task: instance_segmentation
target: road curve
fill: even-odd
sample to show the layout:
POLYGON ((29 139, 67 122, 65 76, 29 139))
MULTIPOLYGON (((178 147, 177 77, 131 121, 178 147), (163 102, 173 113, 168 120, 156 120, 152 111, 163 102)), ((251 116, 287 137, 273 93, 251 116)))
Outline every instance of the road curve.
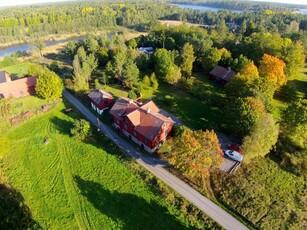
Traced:
POLYGON ((63 90, 63 96, 71 103, 93 124, 98 127, 98 125, 101 126, 98 128, 120 148, 125 151, 136 160, 139 164, 145 168, 166 184, 168 185, 182 196, 188 200, 226 229, 233 230, 244 230, 248 228, 224 210, 217 205, 184 182, 173 175, 163 168, 163 163, 161 163, 155 159, 145 156, 137 151, 132 145, 123 139, 114 131, 105 125, 102 124, 99 125, 96 117, 76 98, 66 90, 63 90))

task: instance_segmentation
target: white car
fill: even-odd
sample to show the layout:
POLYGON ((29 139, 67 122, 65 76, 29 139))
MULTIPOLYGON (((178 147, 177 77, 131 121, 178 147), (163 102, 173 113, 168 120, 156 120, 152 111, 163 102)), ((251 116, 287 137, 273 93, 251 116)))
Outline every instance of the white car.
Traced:
POLYGON ((236 151, 230 150, 226 150, 225 153, 228 157, 236 161, 241 162, 242 162, 243 158, 243 155, 236 151))

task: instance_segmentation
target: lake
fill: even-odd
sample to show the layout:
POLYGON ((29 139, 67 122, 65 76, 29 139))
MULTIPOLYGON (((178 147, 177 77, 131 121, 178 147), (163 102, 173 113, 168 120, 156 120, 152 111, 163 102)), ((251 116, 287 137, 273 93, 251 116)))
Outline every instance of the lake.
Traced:
MULTIPOLYGON (((200 5, 196 5, 182 4, 172 4, 175 5, 182 9, 189 9, 205 11, 211 11, 216 12, 220 10, 228 10, 233 12, 240 13, 245 12, 241 10, 234 10, 219 8, 212 7, 200 5)), ((296 11, 302 14, 307 14, 307 9, 299 9, 296 11)))
POLYGON ((172 4, 176 6, 177 6, 182 9, 189 9, 205 11, 211 11, 216 12, 220 10, 227 10, 238 13, 242 13, 243 11, 238 10, 234 10, 219 8, 212 7, 200 5, 196 5, 182 4, 172 4))

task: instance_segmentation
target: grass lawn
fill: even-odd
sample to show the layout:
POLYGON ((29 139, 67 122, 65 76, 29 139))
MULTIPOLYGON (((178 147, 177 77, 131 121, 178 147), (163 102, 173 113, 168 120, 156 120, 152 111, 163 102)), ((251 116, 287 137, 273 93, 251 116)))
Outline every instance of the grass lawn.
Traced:
POLYGON ((183 229, 190 228, 181 215, 170 206, 158 195, 135 173, 117 157, 118 150, 113 143, 103 138, 93 138, 85 142, 76 142, 69 134, 73 124, 73 120, 80 117, 74 112, 66 115, 61 111, 66 107, 62 102, 52 110, 36 116, 18 126, 14 126, 4 134, 10 141, 10 149, 5 153, 1 152, 1 156, 3 165, 0 169, 11 185, 20 191, 31 211, 34 218, 43 229, 183 229), (49 139, 49 144, 44 144, 45 137, 49 139))
POLYGON ((15 78, 19 78, 23 77, 27 74, 28 70, 28 69, 34 64, 28 61, 24 61, 26 62, 19 63, 15 65, 0 68, 0 71, 6 70, 11 76, 15 78))

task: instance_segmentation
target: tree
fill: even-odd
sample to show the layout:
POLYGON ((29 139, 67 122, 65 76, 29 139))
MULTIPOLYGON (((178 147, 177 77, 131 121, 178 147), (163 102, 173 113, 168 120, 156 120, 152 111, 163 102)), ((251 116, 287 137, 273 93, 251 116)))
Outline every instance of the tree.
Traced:
POLYGON ((150 77, 151 85, 151 87, 155 90, 157 90, 159 85, 158 80, 157 80, 154 72, 153 72, 150 77))
POLYGON ((209 72, 210 71, 217 65, 221 58, 221 52, 216 48, 212 48, 212 49, 208 51, 203 59, 202 64, 203 68, 207 71, 209 72))
POLYGON ((241 70, 240 73, 247 81, 248 83, 252 83, 254 80, 259 78, 259 75, 258 68, 255 66, 253 61, 249 61, 241 70))
POLYGON ((187 43, 183 46, 181 54, 181 62, 180 66, 182 75, 186 78, 188 78, 191 76, 192 72, 193 64, 196 59, 194 55, 194 52, 193 47, 191 44, 187 43))
POLYGON ((130 39, 128 42, 127 46, 133 49, 135 49, 137 46, 138 45, 135 39, 130 39))
POLYGON ((74 139, 78 141, 82 141, 90 135, 90 123, 87 121, 83 119, 79 120, 75 120, 74 122, 74 126, 71 130, 71 134, 73 135, 74 139))
POLYGON ((43 69, 43 67, 37 64, 32 64, 28 70, 28 75, 31 76, 38 76, 43 69))
POLYGON ((90 88, 89 87, 87 80, 83 74, 83 71, 80 65, 79 56, 77 55, 75 55, 73 62, 74 75, 73 79, 74 85, 74 91, 76 92, 83 93, 81 92, 86 91, 90 88))
POLYGON ((295 101, 288 106, 283 112, 283 119, 284 121, 290 129, 295 128, 301 125, 306 124, 307 124, 307 99, 301 99, 297 101, 295 101))
POLYGON ((127 59, 126 52, 120 51, 114 56, 113 66, 113 70, 114 69, 118 78, 121 78, 125 63, 127 62, 127 59))
POLYGON ((142 84, 144 88, 148 88, 152 85, 151 84, 149 77, 146 75, 145 75, 142 81, 142 84))
POLYGON ((154 70, 155 68, 155 73, 159 78, 164 79, 166 76, 171 65, 172 66, 174 64, 174 60, 173 60, 171 55, 170 52, 165 49, 161 48, 163 49, 157 49, 153 56, 153 57, 155 61, 155 65, 154 70))
POLYGON ((135 62, 129 59, 124 66, 122 78, 122 80, 124 87, 126 87, 130 89, 132 89, 137 86, 139 79, 139 70, 135 62))
POLYGON ((53 100, 58 98, 61 97, 63 88, 64 88, 63 83, 59 76, 55 73, 51 71, 46 67, 44 67, 42 72, 40 74, 37 79, 36 90, 37 95, 45 99, 49 100, 53 100))
POLYGON ((132 99, 133 100, 137 99, 137 94, 132 90, 131 89, 128 93, 128 98, 132 99))
POLYGON ((201 130, 197 131, 193 131, 185 127, 181 133, 180 137, 175 138, 167 140, 163 147, 159 152, 168 159, 170 164, 171 164, 182 173, 191 180, 196 183, 203 186, 205 185, 205 181, 208 177, 211 170, 218 167, 222 161, 223 154, 221 149, 219 143, 217 136, 213 131, 203 131, 201 130))
POLYGON ((39 51, 41 57, 43 57, 42 51, 45 46, 45 42, 41 39, 38 39, 34 41, 33 44, 39 51))
POLYGON ((255 125, 258 121, 266 112, 266 110, 262 100, 252 97, 248 97, 244 98, 237 98, 230 101, 227 105, 225 113, 227 127, 229 132, 233 133, 239 136, 239 137, 243 137, 251 133, 255 125))
POLYGON ((181 78, 181 72, 179 67, 178 67, 174 64, 170 66, 167 73, 165 77, 165 82, 167 82, 169 84, 174 84, 178 83, 178 82, 181 78))
POLYGON ((299 71, 303 66, 304 68, 305 60, 305 55, 304 48, 301 42, 297 42, 293 43, 292 42, 282 50, 282 58, 285 62, 286 63, 286 67, 285 72, 286 72, 288 77, 291 77, 297 75, 299 71))
POLYGON ((277 141, 279 133, 279 126, 276 122, 271 114, 267 113, 267 114, 260 118, 253 128, 250 134, 243 139, 243 143, 241 147, 242 151, 244 154, 244 161, 248 163, 252 159, 256 157, 263 157, 268 154, 277 141))
POLYGON ((259 75, 262 77, 271 79, 274 84, 276 89, 280 88, 280 87, 286 83, 286 76, 284 72, 284 67, 285 69, 286 65, 283 61, 276 57, 266 54, 264 54, 261 61, 260 62, 259 71, 259 75))

